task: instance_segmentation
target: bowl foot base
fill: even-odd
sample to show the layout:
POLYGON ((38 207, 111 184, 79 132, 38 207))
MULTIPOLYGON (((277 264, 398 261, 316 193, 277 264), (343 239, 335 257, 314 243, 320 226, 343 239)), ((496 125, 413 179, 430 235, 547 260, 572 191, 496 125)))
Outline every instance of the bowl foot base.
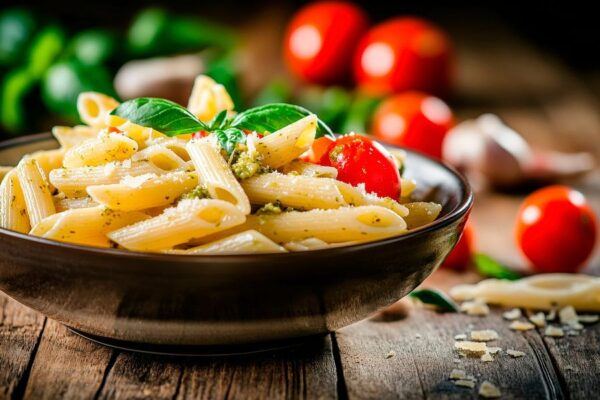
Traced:
POLYGON ((167 345, 143 343, 124 341, 94 335, 80 331, 70 327, 66 327, 72 332, 86 339, 101 345, 124 351, 166 356, 199 357, 231 356, 257 353, 278 351, 301 346, 318 341, 328 334, 321 334, 312 336, 267 342, 229 345, 167 345))

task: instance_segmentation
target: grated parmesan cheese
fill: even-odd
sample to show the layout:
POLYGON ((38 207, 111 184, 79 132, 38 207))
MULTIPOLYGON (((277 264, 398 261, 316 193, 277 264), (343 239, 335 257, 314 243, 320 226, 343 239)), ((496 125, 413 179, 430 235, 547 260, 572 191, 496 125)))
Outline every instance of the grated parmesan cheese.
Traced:
POLYGON ((483 362, 492 362, 494 359, 490 353, 488 352, 487 352, 481 356, 480 360, 483 362))
POLYGON ((486 398, 498 398, 501 396, 501 392, 499 388, 492 383, 486 380, 481 383, 478 393, 481 397, 486 398))
POLYGON ((536 326, 529 322, 520 321, 516 320, 509 325, 510 330, 522 331, 526 331, 534 329, 535 327, 536 326))
POLYGON ((453 369, 450 374, 448 379, 455 380, 465 379, 466 377, 467 376, 465 371, 460 369, 453 369))
POLYGON ((599 321, 600 317, 597 315, 578 315, 578 321, 582 323, 594 323, 599 321))
POLYGON ((461 352, 469 356, 481 356, 487 352, 487 345, 483 342, 462 341, 458 341, 454 343, 454 348, 459 351, 459 355, 461 352))
POLYGON ((133 176, 128 175, 122 178, 120 183, 125 185, 131 188, 137 188, 141 187, 144 183, 152 179, 157 178, 157 175, 153 173, 147 173, 149 174, 145 174, 133 177, 133 176))
POLYGON ((527 354, 525 353, 524 352, 511 349, 507 349, 506 353, 510 356, 514 358, 517 358, 522 357, 527 354))
POLYGON ((471 388, 471 389, 475 387, 475 382, 471 380, 466 380, 460 379, 462 380, 457 380, 454 382, 455 386, 462 387, 471 388))
POLYGON ((518 308, 514 308, 510 310, 505 312, 502 314, 504 319, 511 320, 515 320, 519 319, 522 315, 522 313, 520 309, 518 308))
POLYGON ((545 327, 546 325, 546 320, 545 316, 543 312, 539 312, 539 313, 534 314, 529 317, 529 321, 531 321, 536 327, 541 328, 545 327))
POLYGON ((566 325, 571 328, 577 330, 582 330, 583 326, 580 324, 578 316, 575 310, 572 306, 567 306, 559 310, 559 317, 561 324, 566 325))
POLYGON ((493 330, 488 329, 484 330, 479 330, 470 332, 471 340, 475 341, 482 342, 492 341, 498 339, 499 337, 498 333, 493 330))
POLYGON ((564 332, 562 328, 554 326, 548 326, 547 328, 546 326, 545 333, 544 331, 545 336, 554 337, 562 337, 564 336, 564 332))
POLYGON ((458 334, 454 336, 454 339, 458 341, 466 340, 467 339, 467 335, 465 334, 458 334))
POLYGON ((391 350, 386 354, 385 358, 388 359, 393 357, 396 356, 396 352, 392 350, 391 350))
POLYGON ((468 315, 477 316, 487 316, 489 313, 489 309, 488 305, 484 302, 479 300, 475 300, 471 301, 467 301, 462 303, 460 307, 460 312, 464 312, 468 315))
POLYGON ((496 354, 502 351, 503 350, 499 347, 488 347, 487 349, 488 353, 492 354, 496 354))

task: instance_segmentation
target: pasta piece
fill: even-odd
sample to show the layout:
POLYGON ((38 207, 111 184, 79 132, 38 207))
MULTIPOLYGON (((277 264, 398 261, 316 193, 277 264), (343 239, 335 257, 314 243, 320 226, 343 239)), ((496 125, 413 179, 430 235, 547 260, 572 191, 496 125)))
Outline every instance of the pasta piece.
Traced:
POLYGON ((439 216, 442 208, 440 204, 429 202, 415 202, 403 204, 409 210, 409 214, 405 218, 409 229, 414 229, 423 226, 432 222, 439 216))
POLYGON ((98 204, 89 197, 70 198, 66 197, 62 192, 60 195, 54 196, 54 202, 57 214, 58 213, 69 210, 70 209, 89 208, 98 206, 98 204))
POLYGON ((299 160, 295 160, 287 164, 282 167, 282 172, 286 174, 295 173, 306 176, 313 177, 337 178, 338 172, 336 168, 332 167, 324 166, 312 163, 299 160))
POLYGON ((63 149, 69 149, 78 145, 86 140, 98 137, 99 129, 87 126, 80 125, 72 127, 62 126, 56 126, 52 129, 52 133, 63 149))
POLYGON ((391 155, 399 170, 402 170, 406 160, 406 152, 403 150, 398 149, 389 147, 386 148, 391 155))
POLYGON ((35 152, 30 154, 29 157, 36 160, 44 172, 46 178, 49 174, 53 170, 61 167, 63 162, 63 158, 65 154, 65 150, 61 148, 59 149, 47 150, 43 150, 35 152))
POLYGON ((139 212, 125 212, 115 211, 99 206, 99 207, 71 209, 51 216, 46 218, 33 227, 30 234, 49 239, 84 245, 88 245, 100 247, 111 247, 111 243, 107 236, 108 232, 148 219, 146 214, 139 212))
POLYGON ((176 138, 160 138, 152 141, 151 143, 155 145, 159 145, 173 152, 184 161, 190 161, 191 159, 186 148, 186 145, 189 140, 180 139, 184 136, 189 136, 187 135, 180 135, 176 138))
POLYGON ((288 251, 262 234, 254 230, 249 230, 219 240, 211 243, 186 250, 183 254, 193 255, 204 254, 238 254, 261 253, 283 253, 288 251))
POLYGON ((134 154, 131 161, 149 161, 156 166, 164 170, 169 171, 181 168, 186 166, 186 162, 173 151, 160 145, 153 145, 134 154))
POLYGON ((159 176, 153 174, 143 175, 137 177, 125 178, 119 184, 101 185, 96 185, 87 187, 87 192, 92 199, 98 203, 113 210, 130 211, 140 210, 168 205, 172 203, 184 193, 189 191, 198 185, 198 181, 196 172, 187 172, 179 171, 159 176))
POLYGON ((330 209, 348 205, 345 201, 336 184, 335 180, 327 178, 315 178, 298 175, 285 175, 275 172, 265 174, 257 175, 248 179, 243 180, 241 184, 252 204, 262 204, 279 202, 284 206, 307 210, 320 208, 321 209, 330 209))
POLYGON ((119 102, 111 97, 97 92, 83 92, 79 94, 77 101, 77 109, 81 120, 91 127, 100 128, 106 127, 106 116, 119 105, 119 102))
POLYGON ((88 166, 96 166, 105 164, 114 161, 122 161, 131 157, 138 149, 138 144, 133 140, 123 135, 115 133, 101 133, 97 138, 88 140, 75 147, 68 150, 64 156, 63 165, 68 168, 74 168, 88 166))
MULTIPOLYGON (((139 149, 144 149, 150 143, 158 139, 167 138, 167 136, 151 128, 135 124, 121 117, 113 115, 106 116, 106 125, 113 130, 115 129, 131 139, 136 141, 139 149)), ((181 138, 182 134, 178 137, 181 138)))
POLYGON ((41 168, 36 160, 32 158, 26 157, 22 159, 17 167, 18 178, 21 186, 27 211, 30 221, 31 226, 34 226, 43 219, 55 213, 55 208, 52 196, 50 192, 48 183, 41 168))
POLYGON ((211 78, 205 75, 199 75, 195 80, 187 108, 191 112, 203 122, 209 122, 220 112, 224 110, 231 112, 234 108, 234 104, 229 94, 223 85, 217 83, 211 78))
POLYGON ((309 238, 299 241, 295 241, 284 243, 283 245, 287 250, 295 252, 304 251, 315 250, 329 248, 345 246, 354 244, 358 242, 328 243, 316 238, 309 238))
POLYGON ((17 170, 13 168, 5 177, 0 185, 0 227, 11 230, 23 233, 29 232, 30 228, 29 218, 27 214, 25 200, 17 174, 17 170))
POLYGON ((206 187, 210 195, 214 199, 220 199, 232 203, 242 211, 246 215, 250 213, 250 202, 242 187, 235 177, 218 150, 217 150, 207 139, 190 141, 186 147, 198 174, 199 181, 206 187))
POLYGON ((289 163, 297 158, 309 149, 315 137, 317 125, 317 118, 314 114, 303 118, 287 126, 256 141, 256 149, 263 157, 263 163, 268 166, 275 169, 279 168, 289 163))
POLYGON ((244 215, 234 206, 230 203, 221 200, 203 199, 181 200, 177 206, 166 210, 163 214, 142 222, 116 230, 108 235, 110 239, 127 249, 142 251, 157 251, 169 249, 177 245, 188 242, 192 239, 208 235, 243 223, 245 219, 244 215))
POLYGON ((406 178, 402 178, 401 181, 401 197, 404 198, 408 198, 413 192, 416 188, 416 181, 413 179, 406 178))
POLYGON ((371 205, 375 205, 387 208, 393 211, 402 217, 406 217, 409 213, 407 208, 396 201, 388 197, 384 198, 379 197, 374 194, 366 193, 364 186, 360 186, 356 187, 344 182, 336 181, 336 183, 346 203, 354 206, 371 205))
POLYGON ((312 237, 331 243, 374 240, 400 234, 406 232, 406 224, 403 219, 391 210, 377 206, 362 206, 358 207, 347 207, 329 210, 313 210, 305 212, 286 212, 274 215, 249 216, 247 223, 249 229, 254 229, 264 234, 276 242, 281 243, 303 240, 312 237))
POLYGON ((6 166, 0 166, 0 183, 2 182, 5 177, 10 171, 14 169, 14 167, 6 166))

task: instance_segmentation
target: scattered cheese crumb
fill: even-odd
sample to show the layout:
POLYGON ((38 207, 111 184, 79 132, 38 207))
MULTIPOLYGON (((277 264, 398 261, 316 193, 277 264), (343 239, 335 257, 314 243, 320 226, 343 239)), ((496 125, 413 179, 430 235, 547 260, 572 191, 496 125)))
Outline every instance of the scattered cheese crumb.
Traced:
POLYGON ((390 350, 385 357, 387 359, 394 357, 396 354, 396 352, 392 350, 390 350))
POLYGON ((556 337, 562 337, 564 336, 564 332, 562 328, 554 326, 548 326, 547 328, 546 326, 545 333, 544 331, 545 336, 556 337))
POLYGON ((486 398, 497 398, 501 396, 501 392, 497 386, 496 386, 492 383, 488 381, 483 381, 481 385, 480 386, 478 393, 481 397, 486 398))
POLYGON ((489 352, 487 352, 481 356, 480 360, 483 362, 492 362, 494 359, 489 352))
POLYGON ((519 319, 522 315, 522 313, 520 309, 519 308, 516 308, 512 309, 503 313, 503 318, 507 319, 508 320, 515 320, 519 319))
POLYGON ((472 301, 467 301, 462 303, 460 307, 460 311, 464 312, 468 315, 477 316, 485 316, 489 314, 489 309, 488 305, 484 302, 479 300, 472 301))
POLYGON ((510 330, 524 331, 531 330, 535 328, 535 327, 536 326, 529 322, 527 322, 515 320, 509 326, 510 330))
POLYGON ((471 340, 482 342, 485 342, 495 340, 499 338, 499 336, 497 332, 493 330, 487 329, 485 330, 480 330, 470 332, 471 340))
POLYGON ((457 358, 456 358, 452 360, 454 361, 453 362, 457 364, 461 362, 461 360, 457 358))
POLYGON ((488 347, 487 349, 489 354, 496 354, 502 351, 503 350, 499 347, 488 347))
POLYGON ((556 317, 556 311, 557 310, 553 309, 547 314, 546 319, 548 321, 553 321, 556 317))
POLYGON ((487 352, 487 345, 483 342, 459 341, 454 343, 455 349, 459 351, 459 355, 462 352, 469 356, 481 356, 487 352))
POLYGON ((149 180, 157 178, 157 175, 153 173, 147 173, 149 174, 145 174, 137 176, 132 176, 128 175, 122 178, 120 182, 122 184, 127 186, 131 188, 138 188, 142 186, 143 184, 149 180))
POLYGON ((543 312, 538 313, 530 316, 529 319, 536 327, 541 328, 545 327, 546 325, 546 321, 545 316, 543 312))
POLYGON ((418 333, 416 335, 415 333, 415 338, 419 339, 422 338, 422 335, 418 333))
POLYGON ((510 356, 514 358, 517 358, 522 357, 526 355, 524 352, 511 349, 507 349, 506 353, 510 356))
POLYGON ((450 374, 448 379, 455 380, 465 379, 466 377, 467 376, 465 371, 460 369, 453 369, 450 374))
POLYGON ((455 386, 470 388, 472 388, 471 389, 475 387, 475 382, 471 380, 457 380, 454 382, 455 386))
POLYGON ((569 330, 567 333, 567 335, 572 336, 576 336, 580 334, 579 331, 575 330, 569 330))
POLYGON ((578 321, 582 323, 594 323, 599 321, 600 317, 597 315, 578 315, 578 321))
POLYGON ((467 335, 465 334, 458 334, 454 336, 454 339, 458 341, 466 340, 467 339, 467 335))
POLYGON ((579 322, 578 316, 573 306, 567 306, 559 310, 559 317, 561 324, 566 325, 575 329, 579 330, 583 328, 579 322))

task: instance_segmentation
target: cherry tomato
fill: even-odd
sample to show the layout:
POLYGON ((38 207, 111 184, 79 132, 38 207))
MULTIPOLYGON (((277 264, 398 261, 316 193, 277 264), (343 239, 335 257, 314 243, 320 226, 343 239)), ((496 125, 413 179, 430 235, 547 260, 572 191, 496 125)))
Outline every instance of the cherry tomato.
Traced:
POLYGON ((564 272, 573 273, 579 270, 590 255, 594 247, 596 238, 596 216, 581 193, 569 187, 556 185, 540 189, 528 196, 522 204, 518 213, 516 228, 516 240, 521 251, 530 261, 534 270, 541 273, 558 272, 564 272))
POLYGON ((284 55, 288 68, 300 78, 318 84, 344 83, 350 79, 352 60, 358 42, 368 27, 368 19, 366 15, 358 6, 342 1, 323 1, 310 4, 298 11, 292 19, 288 26, 284 41, 284 55))
POLYGON ((328 152, 335 142, 334 140, 328 137, 322 137, 315 140, 310 148, 301 158, 305 161, 318 164, 322 164, 321 160, 328 155, 328 152))
POLYGON ((386 149, 378 143, 362 135, 349 134, 338 138, 330 148, 326 156, 321 159, 320 164, 335 167, 338 171, 337 179, 355 186, 363 183, 367 192, 376 194, 381 197, 389 197, 397 200, 400 196, 400 175, 394 159, 386 149))
POLYGON ((356 81, 362 89, 373 94, 385 94, 407 90, 420 90, 439 95, 445 95, 450 87, 452 53, 447 35, 436 26, 422 19, 411 17, 399 17, 387 21, 373 27, 363 38, 358 46, 354 61, 354 76, 356 81))
POLYGON ((440 159, 442 158, 442 145, 445 135, 453 124, 453 116, 449 107, 441 99, 421 92, 409 91, 390 97, 382 102, 376 110, 372 120, 371 133, 381 140, 390 143, 407 147, 427 154, 440 159))
POLYGON ((443 268, 461 271, 466 269, 470 264, 472 260, 472 255, 474 251, 474 231, 471 224, 467 223, 457 244, 444 261, 440 267, 443 268))
POLYGON ((198 139, 206 137, 210 135, 211 134, 207 131, 201 130, 202 131, 195 132, 192 134, 192 138, 194 139, 198 139))

